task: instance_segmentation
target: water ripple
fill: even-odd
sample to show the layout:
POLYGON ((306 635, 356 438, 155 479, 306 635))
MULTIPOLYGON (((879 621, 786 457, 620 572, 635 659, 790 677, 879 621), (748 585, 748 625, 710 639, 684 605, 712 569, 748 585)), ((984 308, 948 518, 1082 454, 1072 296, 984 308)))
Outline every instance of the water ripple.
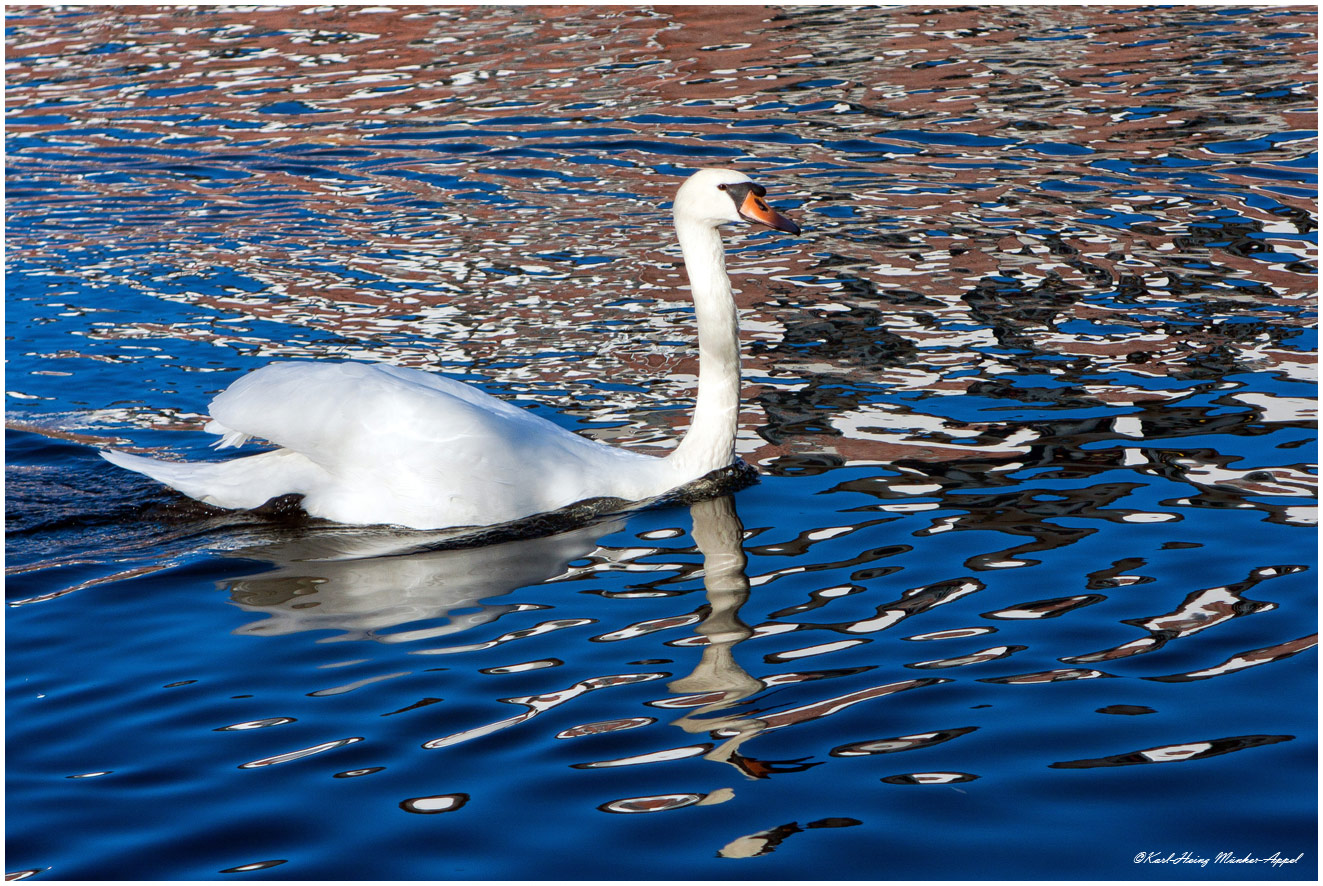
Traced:
POLYGON ((309 747, 252 761, 240 765, 239 769, 249 769, 260 768, 293 761, 314 755, 337 749, 365 740, 361 737, 350 737, 333 741, 325 742, 309 747))

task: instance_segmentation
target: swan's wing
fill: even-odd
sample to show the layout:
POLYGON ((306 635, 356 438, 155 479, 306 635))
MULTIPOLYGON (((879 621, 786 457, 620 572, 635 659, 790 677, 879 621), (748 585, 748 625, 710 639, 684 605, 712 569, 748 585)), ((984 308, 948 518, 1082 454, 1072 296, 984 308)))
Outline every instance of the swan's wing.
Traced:
POLYGON ((218 432, 232 440, 237 435, 257 437, 303 454, 329 469, 368 459, 412 459, 422 446, 490 447, 494 439, 514 439, 561 430, 546 421, 471 387, 435 374, 379 364, 290 362, 273 364, 241 377, 211 402, 210 411, 218 432))
POLYGON ((211 412, 220 432, 260 437, 300 454, 325 471, 329 482, 306 491, 305 506, 314 514, 345 522, 381 522, 427 527, 499 522, 555 509, 583 499, 604 495, 632 498, 632 488, 619 486, 621 479, 647 470, 658 460, 595 443, 477 389, 431 373, 377 364, 276 363, 243 377, 212 401, 211 412))

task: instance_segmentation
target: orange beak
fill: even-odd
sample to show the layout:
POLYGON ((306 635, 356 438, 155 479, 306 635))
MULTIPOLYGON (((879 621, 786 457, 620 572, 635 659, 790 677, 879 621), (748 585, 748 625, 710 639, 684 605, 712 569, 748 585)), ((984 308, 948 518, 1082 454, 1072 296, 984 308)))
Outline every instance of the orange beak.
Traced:
POLYGON ((760 196, 751 190, 744 199, 738 210, 740 216, 749 221, 767 226, 777 230, 793 234, 800 234, 800 227, 788 218, 772 209, 760 196))

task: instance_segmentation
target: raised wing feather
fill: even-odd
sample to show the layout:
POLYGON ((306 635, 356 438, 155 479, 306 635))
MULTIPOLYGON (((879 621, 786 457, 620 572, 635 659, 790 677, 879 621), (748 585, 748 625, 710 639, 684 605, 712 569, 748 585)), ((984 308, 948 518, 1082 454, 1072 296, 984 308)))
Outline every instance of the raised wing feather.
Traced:
MULTIPOLYGON (((497 432, 532 433, 534 424, 551 425, 523 410, 457 382, 428 373, 380 364, 291 362, 270 365, 241 377, 211 402, 210 413, 224 430, 260 438, 296 451, 329 468, 365 457, 381 460, 398 451, 408 456, 420 446, 464 445, 464 441, 497 432)), ((488 449, 494 442, 489 436, 480 442, 488 449)))
POLYGON ((348 522, 371 521, 433 526, 514 519, 602 495, 643 498, 657 493, 659 460, 592 442, 515 406, 438 375, 380 364, 291 362, 271 365, 243 377, 212 401, 211 412, 220 433, 256 436, 298 453, 327 472, 329 482, 305 492, 305 505, 311 513, 348 522), (621 469, 638 481, 621 485, 621 469))

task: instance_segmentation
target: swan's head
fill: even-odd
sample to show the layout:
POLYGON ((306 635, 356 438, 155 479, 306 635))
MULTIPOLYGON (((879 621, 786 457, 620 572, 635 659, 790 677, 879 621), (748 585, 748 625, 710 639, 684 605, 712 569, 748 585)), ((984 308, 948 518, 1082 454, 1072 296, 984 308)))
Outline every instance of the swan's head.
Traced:
POLYGON ((687 179, 678 191, 674 204, 674 214, 678 225, 685 222, 704 224, 714 227, 722 224, 752 222, 793 234, 801 233, 799 226, 773 209, 764 201, 765 189, 740 172, 728 169, 704 169, 695 173, 687 179))

